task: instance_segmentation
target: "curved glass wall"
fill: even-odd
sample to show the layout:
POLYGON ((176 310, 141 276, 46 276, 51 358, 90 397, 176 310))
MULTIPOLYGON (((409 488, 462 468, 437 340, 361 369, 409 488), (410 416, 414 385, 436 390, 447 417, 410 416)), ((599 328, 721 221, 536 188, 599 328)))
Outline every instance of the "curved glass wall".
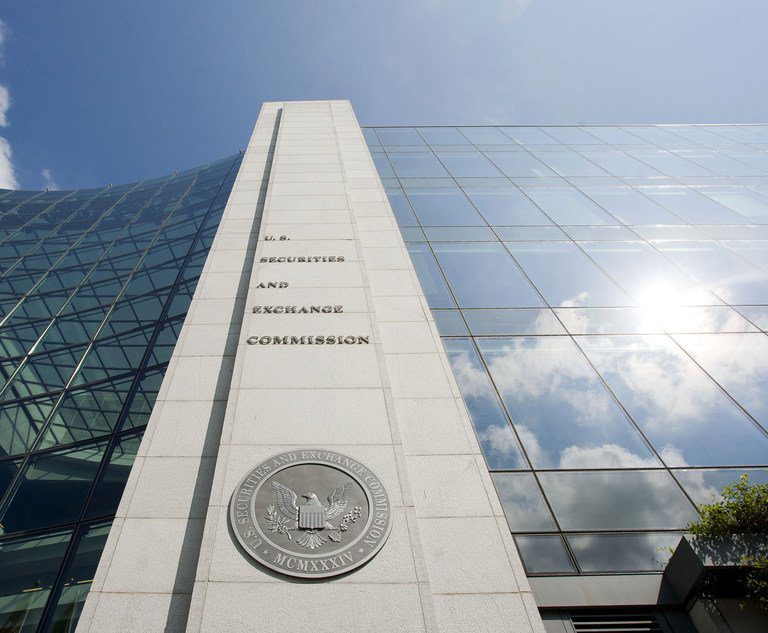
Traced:
POLYGON ((0 631, 73 631, 165 371, 240 164, 239 155, 172 176, 104 189, 42 192, 0 191, 0 571, 0 631))
POLYGON ((696 517, 695 504, 705 502, 744 471, 756 482, 768 480, 768 126, 679 126, 491 127, 366 128, 366 138, 444 342, 526 569, 530 575, 652 573, 660 569, 684 526, 696 517))

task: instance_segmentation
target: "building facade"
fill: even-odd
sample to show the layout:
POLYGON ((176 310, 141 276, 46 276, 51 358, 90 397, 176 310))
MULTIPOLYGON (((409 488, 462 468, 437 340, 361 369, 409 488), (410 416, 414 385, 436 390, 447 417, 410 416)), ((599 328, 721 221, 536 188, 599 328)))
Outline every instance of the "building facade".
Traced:
POLYGON ((753 481, 768 482, 768 166, 768 126, 402 127, 360 129, 348 101, 265 103, 245 152, 195 170, 133 185, 74 192, 5 192, 0 198, 0 339, 4 385, 0 394, 0 630, 156 631, 285 630, 480 631, 693 630, 684 606, 661 572, 699 504, 746 472, 753 481), (327 497, 324 460, 349 476, 327 497), (258 470, 270 465, 303 489, 281 496, 282 483, 258 470))

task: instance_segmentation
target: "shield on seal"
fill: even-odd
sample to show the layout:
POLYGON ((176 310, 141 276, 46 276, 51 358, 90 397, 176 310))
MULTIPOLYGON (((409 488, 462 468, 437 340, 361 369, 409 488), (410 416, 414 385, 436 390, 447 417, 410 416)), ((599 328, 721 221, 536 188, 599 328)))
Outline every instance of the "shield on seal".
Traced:
POLYGON ((306 505, 298 506, 298 526, 302 529, 321 529, 325 527, 325 507, 318 505, 306 505))

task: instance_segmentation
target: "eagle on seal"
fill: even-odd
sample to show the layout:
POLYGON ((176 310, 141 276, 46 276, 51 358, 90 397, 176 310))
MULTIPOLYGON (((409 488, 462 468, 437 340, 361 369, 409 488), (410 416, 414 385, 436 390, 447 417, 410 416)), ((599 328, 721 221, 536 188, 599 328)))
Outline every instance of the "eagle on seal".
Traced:
POLYGON ((281 513, 289 520, 295 522, 293 529, 306 530, 305 534, 296 543, 310 549, 315 549, 327 541, 319 534, 325 529, 331 530, 336 529, 328 521, 342 514, 348 503, 348 499, 352 484, 348 483, 338 487, 327 497, 329 506, 323 506, 314 492, 308 492, 300 495, 307 500, 305 504, 298 506, 296 502, 298 497, 294 491, 274 480, 271 485, 275 492, 276 504, 281 513))

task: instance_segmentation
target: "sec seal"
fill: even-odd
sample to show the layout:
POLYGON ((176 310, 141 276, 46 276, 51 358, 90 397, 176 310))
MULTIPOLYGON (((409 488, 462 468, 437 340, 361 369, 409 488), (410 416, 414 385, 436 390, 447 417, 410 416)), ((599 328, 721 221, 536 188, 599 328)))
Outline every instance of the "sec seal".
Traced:
POLYGON ((248 472, 234 491, 230 503, 230 522, 237 540, 248 555, 273 570, 290 576, 306 578, 325 578, 348 572, 367 562, 381 549, 390 533, 392 521, 390 499, 382 482, 370 469, 357 460, 337 452, 319 449, 302 449, 278 454, 262 462, 248 472))

